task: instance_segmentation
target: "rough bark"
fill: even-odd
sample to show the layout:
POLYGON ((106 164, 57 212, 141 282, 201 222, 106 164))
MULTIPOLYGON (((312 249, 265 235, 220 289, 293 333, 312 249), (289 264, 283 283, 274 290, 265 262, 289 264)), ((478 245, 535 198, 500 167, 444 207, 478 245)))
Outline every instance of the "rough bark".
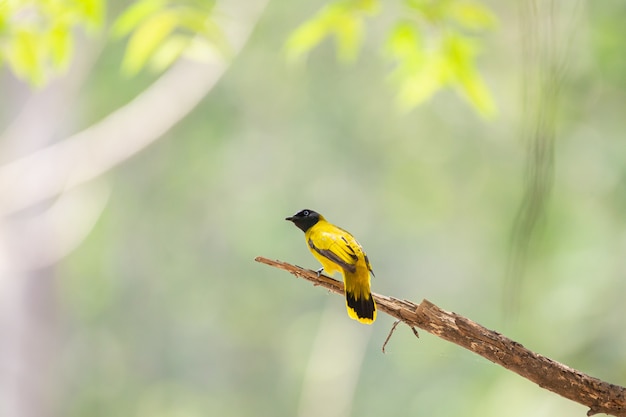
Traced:
MULTIPOLYGON (((423 300, 420 304, 383 295, 372 294, 380 310, 412 327, 417 327, 437 336, 467 349, 535 383, 541 387, 585 406, 589 407, 588 416, 600 413, 621 417, 626 417, 626 388, 606 382, 588 375, 527 349, 523 345, 458 314, 446 311, 427 300, 423 300)), ((288 271, 294 275, 305 279, 336 293, 343 294, 343 283, 323 275, 317 276, 315 271, 308 270, 283 262, 257 256, 256 261, 288 271)))

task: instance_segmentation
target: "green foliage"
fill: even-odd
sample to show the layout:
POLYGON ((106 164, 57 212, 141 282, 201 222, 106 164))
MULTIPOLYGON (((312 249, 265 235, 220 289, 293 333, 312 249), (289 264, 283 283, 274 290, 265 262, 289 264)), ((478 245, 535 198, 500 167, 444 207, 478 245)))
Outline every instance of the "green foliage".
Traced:
POLYGON ((287 42, 286 47, 288 58, 291 62, 300 60, 308 55, 310 51, 327 37, 333 36, 337 45, 337 55, 339 60, 346 62, 354 61, 362 44, 364 31, 364 20, 366 16, 375 14, 378 10, 378 2, 374 0, 343 0, 328 5, 315 16, 298 28, 290 37, 287 42))
POLYGON ((91 32, 101 27, 104 19, 104 0, 38 0, 0 1, 0 63, 7 63, 18 77, 36 86, 41 86, 54 75, 66 69, 73 52, 74 43, 72 31, 78 28, 91 32))
POLYGON ((230 52, 230 47, 225 35, 215 21, 213 14, 213 2, 187 1, 143 0, 131 5, 117 20, 112 29, 113 35, 117 37, 129 36, 126 52, 122 65, 122 70, 129 75, 135 74, 148 65, 155 71, 161 71, 169 66, 182 55, 202 59, 215 50, 223 56, 228 56, 230 52))
MULTIPOLYGON (((493 29, 497 24, 497 19, 489 9, 478 2, 459 0, 432 1, 428 0, 405 0, 402 15, 395 17, 395 23, 388 31, 384 47, 385 58, 393 65, 389 79, 398 88, 397 101, 402 109, 409 110, 428 100, 439 91, 447 87, 453 89, 466 98, 478 112, 484 116, 494 115, 495 107, 490 93, 476 68, 476 57, 481 43, 475 37, 475 33, 493 29)), ((343 0, 328 5, 315 16, 303 24, 291 35, 286 45, 288 59, 292 61, 306 57, 310 51, 327 37, 334 36, 336 40, 338 58, 342 61, 354 61, 358 54, 364 34, 364 17, 380 14, 379 2, 373 1, 349 1, 343 0)))
MULTIPOLYGON (((0 64, 6 63, 18 77, 35 86, 41 86, 58 73, 65 71, 73 55, 75 29, 81 29, 92 34, 101 34, 105 13, 106 0, 15 0, 0 2, 0 64)), ((213 2, 197 0, 142 0, 132 3, 112 24, 112 35, 117 38, 128 37, 128 42, 121 69, 128 75, 135 74, 147 66, 156 71, 162 71, 182 55, 202 60, 216 51, 223 56, 229 55, 230 47, 226 37, 213 18, 213 2)))
MULTIPOLYGON (((464 0, 404 0, 402 11, 388 31, 383 49, 385 58, 391 64, 390 81, 397 87, 397 102, 402 109, 409 110, 422 103, 444 88, 452 88, 468 100, 477 111, 486 116, 495 113, 495 107, 490 93, 476 68, 476 57, 480 48, 480 41, 474 34, 494 28, 498 22, 491 11, 480 3, 464 0)), ((67 68, 74 49, 74 31, 78 28, 93 32, 103 27, 106 0, 17 0, 0 3, 0 64, 6 62, 18 77, 40 87, 53 76, 67 68)), ((116 38, 127 38, 127 46, 121 66, 124 73, 132 76, 147 67, 157 72, 164 70, 182 56, 203 60, 215 53, 228 57, 231 50, 228 40, 215 19, 212 1, 188 0, 140 0, 132 3, 113 23, 111 33, 116 38)), ((289 62, 303 61, 314 48, 327 38, 335 40, 338 61, 348 63, 355 62, 364 41, 367 19, 381 14, 381 3, 376 0, 339 0, 329 4, 295 30, 286 43, 286 51, 289 62)))

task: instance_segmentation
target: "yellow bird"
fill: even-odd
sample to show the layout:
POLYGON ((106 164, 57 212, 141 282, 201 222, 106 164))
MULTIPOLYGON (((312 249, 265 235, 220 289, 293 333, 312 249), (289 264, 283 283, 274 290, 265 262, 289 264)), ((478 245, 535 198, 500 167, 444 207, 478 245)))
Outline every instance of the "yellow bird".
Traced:
POLYGON ((305 239, 311 252, 323 267, 317 271, 319 275, 324 270, 331 275, 336 272, 342 272, 345 290, 347 312, 350 317, 362 323, 371 324, 376 320, 376 305, 370 290, 370 273, 374 275, 367 256, 360 245, 350 233, 330 223, 322 215, 312 210, 306 209, 300 211, 294 215, 285 219, 292 222, 305 233, 305 239))

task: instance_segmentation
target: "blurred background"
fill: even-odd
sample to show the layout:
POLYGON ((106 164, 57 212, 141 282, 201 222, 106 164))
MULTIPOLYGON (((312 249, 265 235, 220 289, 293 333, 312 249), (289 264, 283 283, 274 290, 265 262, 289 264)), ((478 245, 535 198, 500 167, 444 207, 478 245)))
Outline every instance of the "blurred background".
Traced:
MULTIPOLYGON (((164 417, 229 416, 523 416, 584 415, 587 409, 547 391, 463 349, 421 331, 419 340, 406 327, 399 326, 383 354, 380 350, 394 320, 383 314, 369 327, 347 318, 343 299, 281 271, 253 262, 257 255, 318 269, 299 230, 283 219, 303 208, 312 208, 355 235, 367 251, 376 275, 372 282, 374 292, 419 302, 424 298, 507 335, 532 350, 598 378, 626 385, 626 140, 626 55, 624 51, 626 5, 618 1, 580 3, 538 16, 548 26, 534 27, 516 2, 485 2, 500 22, 496 29, 483 36, 477 67, 493 97, 497 112, 486 118, 457 93, 445 88, 411 111, 399 111, 380 48, 385 15, 371 23, 359 55, 347 66, 337 61, 334 43, 326 41, 311 51, 304 65, 287 65, 284 46, 291 33, 326 3, 310 0, 298 2, 224 2, 223 17, 235 49, 231 60, 180 61, 162 75, 143 70, 132 78, 120 72, 126 43, 87 36, 79 37, 69 70, 43 87, 30 87, 5 67, 0 77, 0 409, 1 417, 103 416, 164 417), (545 140, 550 153, 542 213, 531 226, 518 219, 533 178, 533 144, 545 140), (532 99, 542 88, 532 73, 547 62, 540 56, 528 62, 528 38, 552 51, 560 66, 555 99, 532 99), (534 112, 554 115, 552 122, 533 117, 534 112)), ((126 6, 123 1, 111 1, 109 21, 126 6)))

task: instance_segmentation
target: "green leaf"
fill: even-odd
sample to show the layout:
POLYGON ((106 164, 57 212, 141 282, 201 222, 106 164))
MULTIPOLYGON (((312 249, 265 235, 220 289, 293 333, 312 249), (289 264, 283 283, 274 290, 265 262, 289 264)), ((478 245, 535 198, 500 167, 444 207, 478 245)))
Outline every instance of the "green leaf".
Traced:
POLYGON ((351 0, 336 2, 328 5, 315 16, 298 27, 288 39, 285 46, 288 61, 296 62, 306 57, 312 49, 329 36, 334 36, 337 48, 337 55, 339 60, 345 62, 353 61, 357 56, 364 37, 364 15, 370 15, 378 12, 379 4, 377 0, 351 0))
POLYGON ((161 12, 153 15, 142 23, 133 33, 130 37, 122 65, 122 70, 128 74, 135 74, 141 69, 161 42, 175 29, 178 22, 176 13, 169 10, 165 10, 161 12))
POLYGON ((1 35, 8 31, 9 27, 8 23, 9 15, 10 10, 8 6, 3 5, 2 6, 0 2, 0 35, 1 35))
POLYGON ((498 20, 491 10, 483 4, 470 1, 457 1, 450 4, 449 16, 466 28, 473 30, 482 30, 495 28, 498 24, 498 20))
POLYGON ((431 53, 423 62, 422 66, 418 68, 413 68, 412 71, 406 71, 399 76, 397 100, 398 104, 403 111, 408 111, 428 100, 439 90, 444 86, 446 78, 444 61, 438 53, 431 53))
POLYGON ((355 60, 358 54, 363 38, 363 23, 360 17, 350 13, 345 13, 337 15, 334 24, 334 32, 336 37, 337 49, 337 55, 339 60, 345 62, 351 62, 355 60))
POLYGON ((435 1, 431 0, 406 0, 405 5, 411 10, 417 13, 422 18, 431 23, 437 24, 445 20, 447 13, 447 8, 451 0, 439 0, 435 1))
POLYGON ((35 32, 21 29, 15 32, 13 40, 8 53, 9 61, 14 71, 19 77, 27 79, 35 85, 42 85, 45 80, 45 76, 43 68, 40 64, 41 44, 39 35, 35 32))
POLYGON ((205 22, 204 29, 200 32, 212 45, 224 58, 231 58, 234 54, 234 49, 228 38, 220 26, 215 21, 212 17, 208 17, 205 22))
POLYGON ((213 1, 188 0, 176 2, 165 0, 142 0, 141 2, 129 8, 116 23, 113 33, 118 37, 130 33, 126 54, 121 69, 128 74, 135 74, 148 63, 153 70, 162 70, 169 66, 181 55, 190 56, 194 59, 205 60, 216 55, 216 51, 224 57, 230 57, 232 48, 225 34, 213 18, 213 1))
POLYGON ((451 77, 451 81, 462 95, 467 98, 470 102, 483 116, 488 117, 495 115, 496 109, 493 99, 488 89, 476 69, 475 57, 476 53, 476 47, 472 40, 455 34, 449 34, 446 38, 446 52, 448 68, 451 77))
POLYGON ((293 32, 289 37, 285 45, 288 62, 296 62, 306 57, 310 51, 322 41, 329 33, 331 29, 327 22, 328 18, 328 10, 323 10, 316 16, 304 23, 293 32))
POLYGON ((80 14, 82 17, 82 25, 92 30, 100 29, 105 19, 105 0, 79 0, 75 2, 76 7, 80 10, 80 14))
POLYGON ((380 5, 378 0, 351 0, 350 7, 356 10, 367 13, 367 14, 372 15, 379 13, 380 9, 380 5))
POLYGON ((409 22, 401 21, 391 30, 385 45, 385 50, 389 56, 395 59, 402 60, 410 59, 422 55, 422 46, 421 35, 417 27, 409 22))
POLYGON ((427 53, 422 46, 422 38, 418 29, 412 22, 403 21, 396 24, 390 32, 385 45, 385 53, 395 65, 389 79, 395 84, 398 91, 396 99, 400 108, 405 111, 414 107, 431 98, 441 85, 437 64, 437 57, 432 53, 427 53))
POLYGON ((143 0, 135 3, 126 9, 115 21, 112 27, 111 32, 114 37, 120 38, 129 34, 134 30, 146 19, 157 12, 165 8, 165 0, 143 0))
POLYGON ((58 24, 50 30, 48 37, 50 48, 50 53, 53 66, 59 70, 63 70, 67 69, 73 50, 73 39, 71 29, 67 26, 58 24))
POLYGON ((223 57, 231 57, 233 49, 227 37, 220 26, 214 20, 210 9, 204 13, 200 13, 197 9, 186 8, 178 8, 177 12, 179 16, 179 26, 187 29, 194 34, 200 35, 213 45, 214 49, 218 51, 223 57))
POLYGON ((157 47, 150 60, 150 67, 157 72, 161 72, 173 64, 183 53, 190 43, 190 37, 187 35, 176 35, 176 34, 169 37, 157 47))
POLYGON ((201 13, 198 9, 187 7, 181 7, 183 6, 175 8, 177 15, 178 13, 179 26, 187 29, 194 33, 200 33, 204 31, 206 23, 209 18, 209 13, 201 13))

